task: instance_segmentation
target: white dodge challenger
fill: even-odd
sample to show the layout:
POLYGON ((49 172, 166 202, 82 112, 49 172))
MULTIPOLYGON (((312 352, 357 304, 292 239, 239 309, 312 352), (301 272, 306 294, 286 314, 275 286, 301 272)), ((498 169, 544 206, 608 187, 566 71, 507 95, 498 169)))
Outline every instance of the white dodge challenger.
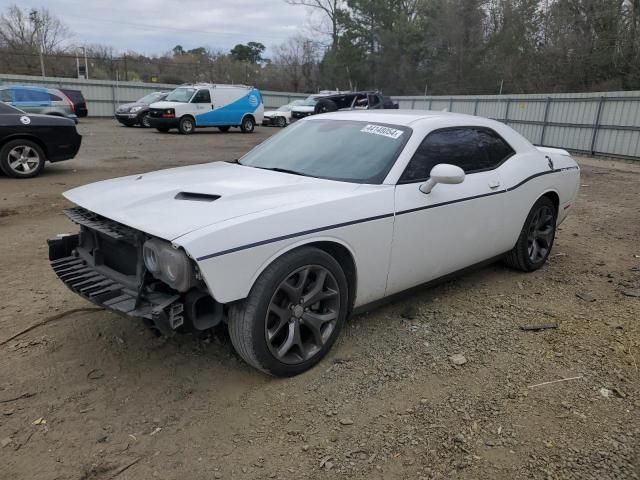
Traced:
POLYGON ((79 234, 61 235, 49 241, 49 255, 54 272, 70 289, 98 305, 144 321, 164 334, 204 330, 226 322, 235 351, 250 365, 279 377, 301 373, 320 361, 334 343, 347 317, 408 289, 440 280, 466 268, 501 259, 514 268, 533 272, 545 263, 553 244, 556 228, 565 218, 579 190, 579 167, 565 150, 536 147, 508 126, 488 119, 452 113, 398 110, 394 111, 339 112, 310 117, 277 134, 234 162, 215 162, 104 181, 72 189, 63 195, 77 206, 65 212, 80 228, 79 234))

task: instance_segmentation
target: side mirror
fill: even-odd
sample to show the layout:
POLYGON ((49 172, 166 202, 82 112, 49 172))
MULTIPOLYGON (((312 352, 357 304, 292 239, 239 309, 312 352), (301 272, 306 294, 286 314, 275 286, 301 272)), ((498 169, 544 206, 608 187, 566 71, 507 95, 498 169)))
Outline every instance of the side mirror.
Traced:
POLYGON ((427 194, 439 183, 446 184, 458 184, 463 182, 465 177, 465 173, 460 167, 449 164, 438 164, 431 169, 430 178, 419 187, 421 192, 427 194))

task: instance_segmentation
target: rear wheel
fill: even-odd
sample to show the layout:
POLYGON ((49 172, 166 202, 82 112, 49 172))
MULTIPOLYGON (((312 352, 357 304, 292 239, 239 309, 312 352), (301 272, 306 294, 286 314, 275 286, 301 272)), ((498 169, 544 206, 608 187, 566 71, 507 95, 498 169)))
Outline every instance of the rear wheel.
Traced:
POLYGON ((219 131, 223 133, 227 133, 230 129, 230 126, 220 126, 219 128, 218 126, 219 131))
POLYGON ((324 251, 310 247, 303 247, 278 259, 261 274, 246 299, 231 306, 229 313, 229 329, 231 340, 237 352, 247 363, 267 373, 277 376, 291 376, 304 372, 320 361, 332 347, 347 316, 349 291, 345 275, 338 262, 324 251))
POLYGON ((255 120, 250 116, 246 116, 242 121, 241 127, 241 131, 244 133, 251 133, 254 131, 255 125, 255 120))
POLYGON ((505 263, 513 268, 527 272, 538 270, 546 261, 552 248, 555 236, 557 212, 555 205, 550 198, 545 196, 538 199, 532 208, 526 220, 517 242, 512 250, 505 258, 505 263))
POLYGON ((287 123, 285 118, 283 117, 277 117, 275 122, 277 127, 283 128, 285 127, 287 123))
POLYGON ((4 174, 10 177, 17 178, 31 178, 40 174, 44 167, 45 161, 45 157, 43 152, 39 145, 31 141, 19 139, 8 142, 0 151, 0 168, 4 174))
POLYGON ((178 128, 180 132, 181 133, 186 135, 189 134, 193 133, 195 129, 195 123, 192 117, 184 117, 180 119, 180 120, 178 128))

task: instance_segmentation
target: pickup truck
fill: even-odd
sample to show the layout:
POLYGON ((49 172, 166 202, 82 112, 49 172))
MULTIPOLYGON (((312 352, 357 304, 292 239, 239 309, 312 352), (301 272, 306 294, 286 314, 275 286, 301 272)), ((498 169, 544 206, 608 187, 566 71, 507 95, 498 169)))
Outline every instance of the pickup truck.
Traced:
POLYGON ((398 109, 398 104, 394 102, 388 97, 377 91, 361 91, 359 92, 340 92, 327 95, 312 95, 301 105, 293 108, 292 113, 292 117, 297 119, 316 114, 345 110, 393 109, 398 109))

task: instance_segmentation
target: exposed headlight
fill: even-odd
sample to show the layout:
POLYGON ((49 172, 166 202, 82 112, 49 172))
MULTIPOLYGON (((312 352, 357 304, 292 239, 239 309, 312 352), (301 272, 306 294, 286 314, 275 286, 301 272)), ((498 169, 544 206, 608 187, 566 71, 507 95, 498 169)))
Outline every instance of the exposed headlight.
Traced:
POLYGON ((130 109, 131 114, 132 113, 134 113, 139 111, 144 107, 140 106, 135 106, 130 109))
POLYGON ((192 263, 182 249, 173 248, 170 243, 154 238, 145 242, 143 246, 143 260, 148 271, 156 278, 164 282, 171 287, 181 292, 187 291, 194 284, 195 280, 192 263))

